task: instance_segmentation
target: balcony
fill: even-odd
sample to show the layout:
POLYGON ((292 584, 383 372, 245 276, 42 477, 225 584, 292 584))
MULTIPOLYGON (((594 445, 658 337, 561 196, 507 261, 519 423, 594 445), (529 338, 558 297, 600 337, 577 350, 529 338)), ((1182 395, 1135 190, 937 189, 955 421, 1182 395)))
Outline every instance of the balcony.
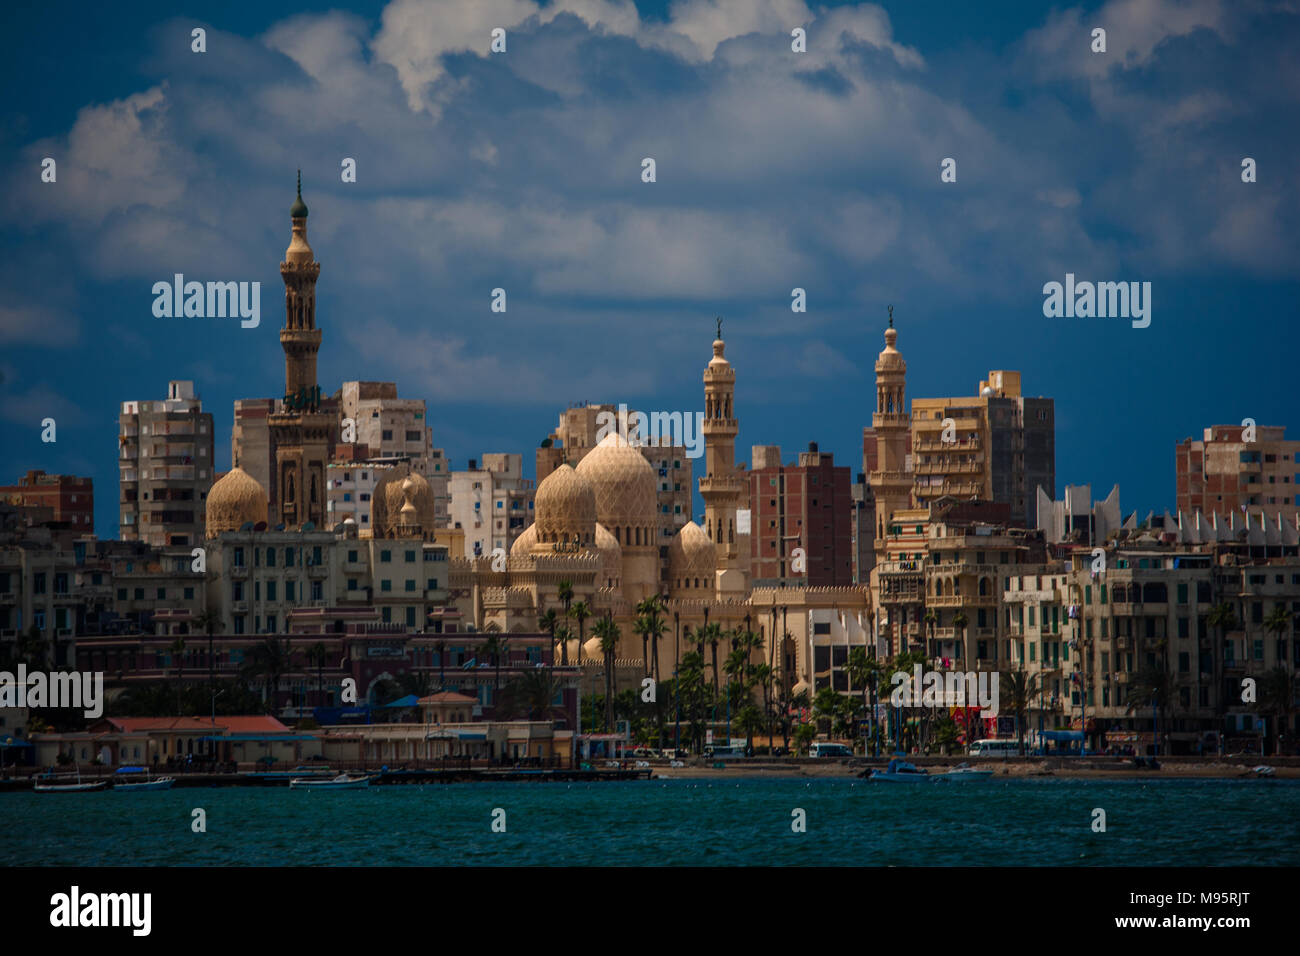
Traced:
POLYGON ((312 579, 323 579, 329 576, 328 566, 323 563, 319 564, 308 564, 306 568, 307 576, 312 579))
POLYGON ((237 579, 241 580, 247 578, 249 574, 249 569, 247 565, 232 565, 227 571, 228 576, 233 579, 237 579))

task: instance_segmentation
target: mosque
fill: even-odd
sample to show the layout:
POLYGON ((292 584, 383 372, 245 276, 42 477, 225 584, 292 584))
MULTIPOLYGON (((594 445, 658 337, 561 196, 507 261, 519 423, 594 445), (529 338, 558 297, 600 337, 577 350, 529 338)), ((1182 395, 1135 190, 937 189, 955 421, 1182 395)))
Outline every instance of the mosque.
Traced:
MULTIPOLYGON (((571 662, 603 659, 592 630, 597 618, 610 617, 622 630, 617 660, 641 662, 645 646, 633 627, 645 600, 659 595, 663 626, 655 672, 668 676, 700 627, 712 623, 724 628, 776 632, 775 600, 758 607, 751 596, 750 541, 741 513, 748 508, 748 480, 744 465, 736 465, 735 370, 726 358, 720 325, 704 372, 704 469, 698 480, 705 507, 704 524, 688 521, 664 548, 658 535, 657 475, 649 460, 625 435, 609 434, 574 466, 560 465, 541 482, 535 491, 534 522, 517 538, 504 561, 487 556, 449 559, 449 600, 469 630, 538 633, 540 616, 554 609, 574 636, 562 650, 571 662), (584 602, 590 614, 583 623, 564 616, 567 607, 584 602), (767 629, 759 618, 771 611, 767 629)), ((280 335, 286 363, 286 395, 304 399, 286 403, 270 418, 276 441, 276 475, 280 492, 270 524, 321 535, 323 477, 330 441, 328 429, 339 424, 320 408, 315 364, 322 333, 315 323, 315 283, 321 269, 307 240, 307 210, 300 191, 291 211, 292 238, 281 269, 286 288, 286 324, 280 335)), ((336 535, 431 544, 437 539, 430 482, 406 465, 389 469, 373 491, 370 531, 358 533, 350 519, 333 530, 336 535)), ((207 537, 267 526, 268 498, 265 489, 236 463, 209 491, 206 508, 207 537)))

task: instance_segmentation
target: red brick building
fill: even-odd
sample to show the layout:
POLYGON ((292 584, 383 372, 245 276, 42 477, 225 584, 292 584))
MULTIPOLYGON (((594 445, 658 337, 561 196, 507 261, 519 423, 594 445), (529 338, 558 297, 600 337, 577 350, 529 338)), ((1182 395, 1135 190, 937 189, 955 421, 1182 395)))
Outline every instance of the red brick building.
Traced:
POLYGON ((0 486, 0 501, 27 507, 48 507, 52 509, 54 521, 67 523, 73 531, 92 533, 94 528, 93 479, 66 475, 48 475, 42 470, 31 470, 14 486, 0 486))
POLYGON ((809 450, 799 454, 798 464, 782 465, 779 446, 753 446, 752 467, 748 475, 751 518, 750 544, 753 586, 850 586, 853 582, 853 532, 854 502, 851 489, 851 470, 846 466, 834 466, 832 454, 819 452, 816 443, 810 443, 809 450), (796 570, 794 549, 803 548, 807 570, 796 570))
POLYGON ((1252 435, 1245 426, 1219 425, 1204 429, 1202 440, 1186 439, 1176 445, 1176 501, 1178 510, 1188 514, 1198 510, 1207 515, 1248 512, 1274 518, 1279 514, 1285 519, 1293 518, 1300 510, 1300 442, 1284 440, 1284 426, 1255 426, 1252 435))

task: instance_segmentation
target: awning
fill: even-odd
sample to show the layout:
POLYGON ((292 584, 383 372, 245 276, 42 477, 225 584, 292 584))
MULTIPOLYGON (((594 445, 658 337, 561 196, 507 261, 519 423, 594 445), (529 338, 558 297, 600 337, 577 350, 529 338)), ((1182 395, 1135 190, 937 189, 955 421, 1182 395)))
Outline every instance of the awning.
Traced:
POLYGON ((34 746, 31 742, 11 737, 0 738, 0 747, 11 748, 33 748, 34 746))
POLYGON ((1063 742, 1082 741, 1084 738, 1084 731, 1062 730, 1055 730, 1051 731, 1043 731, 1041 735, 1043 739, 1048 741, 1063 742))
POLYGON ((408 695, 386 704, 380 705, 376 705, 374 709, 402 708, 417 706, 419 698, 415 695, 408 695))

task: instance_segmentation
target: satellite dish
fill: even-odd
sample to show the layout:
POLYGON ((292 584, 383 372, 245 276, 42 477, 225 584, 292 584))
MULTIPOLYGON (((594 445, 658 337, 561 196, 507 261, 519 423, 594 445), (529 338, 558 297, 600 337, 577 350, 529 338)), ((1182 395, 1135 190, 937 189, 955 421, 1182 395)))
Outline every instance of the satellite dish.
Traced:
POLYGON ((253 531, 260 532, 264 532, 267 528, 267 522, 263 521, 259 521, 254 527, 253 531))
POLYGON ((314 531, 316 527, 315 522, 309 521, 302 525, 300 530, 303 532, 307 532, 314 531))
POLYGON ((254 525, 252 521, 243 523, 239 530, 242 532, 250 532, 254 530, 254 525))

